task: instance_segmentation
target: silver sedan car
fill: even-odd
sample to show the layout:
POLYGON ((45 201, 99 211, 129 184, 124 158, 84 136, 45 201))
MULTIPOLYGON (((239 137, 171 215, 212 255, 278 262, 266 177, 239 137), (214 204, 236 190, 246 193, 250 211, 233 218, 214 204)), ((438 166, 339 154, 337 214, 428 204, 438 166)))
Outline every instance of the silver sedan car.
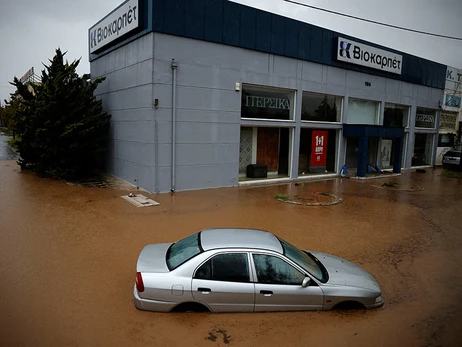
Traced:
POLYGON ((175 311, 246 312, 312 310, 327 310, 342 306, 352 307, 375 308, 384 305, 380 287, 373 277, 364 270, 346 260, 327 254, 300 250, 287 242, 266 231, 246 229, 207 229, 189 236, 175 243, 152 244, 145 246, 138 257, 136 282, 134 288, 134 304, 140 310, 168 312, 175 311))

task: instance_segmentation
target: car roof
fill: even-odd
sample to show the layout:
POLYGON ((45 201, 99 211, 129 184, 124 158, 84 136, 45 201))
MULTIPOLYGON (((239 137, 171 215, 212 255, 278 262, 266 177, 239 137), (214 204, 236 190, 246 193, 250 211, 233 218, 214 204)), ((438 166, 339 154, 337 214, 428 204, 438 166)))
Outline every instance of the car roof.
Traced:
POLYGON ((249 248, 269 250, 283 254, 283 249, 281 244, 277 237, 271 233, 266 231, 251 229, 227 228, 222 228, 220 229, 209 229, 201 231, 200 236, 201 247, 206 251, 214 249, 227 248, 249 248))

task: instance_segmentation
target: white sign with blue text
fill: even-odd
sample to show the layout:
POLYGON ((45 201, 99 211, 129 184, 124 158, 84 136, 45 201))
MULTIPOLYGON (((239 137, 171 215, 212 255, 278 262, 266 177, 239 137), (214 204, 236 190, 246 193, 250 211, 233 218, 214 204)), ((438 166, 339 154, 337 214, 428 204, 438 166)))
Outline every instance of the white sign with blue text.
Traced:
POLYGON ((115 40, 129 32, 139 27, 139 9, 138 0, 128 0, 89 29, 89 53, 93 53, 115 40))
POLYGON ((338 37, 337 60, 363 66, 397 74, 401 74, 403 57, 401 55, 356 42, 351 40, 340 37, 338 37))

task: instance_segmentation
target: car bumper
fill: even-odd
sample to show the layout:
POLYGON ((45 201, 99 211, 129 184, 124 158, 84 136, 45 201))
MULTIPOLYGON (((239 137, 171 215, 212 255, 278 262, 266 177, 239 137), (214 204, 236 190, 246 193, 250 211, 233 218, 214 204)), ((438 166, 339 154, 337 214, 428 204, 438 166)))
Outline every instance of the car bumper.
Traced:
POLYGON ((459 166, 460 164, 460 160, 454 160, 448 161, 450 160, 444 160, 443 158, 442 165, 447 166, 459 166))
POLYGON ((140 297, 135 284, 134 291, 134 304, 137 309, 147 311, 165 312, 169 312, 175 307, 176 303, 170 302, 161 301, 145 299, 140 297))
POLYGON ((384 301, 383 298, 380 302, 369 305, 365 305, 366 309, 372 309, 382 307, 384 305, 384 301))

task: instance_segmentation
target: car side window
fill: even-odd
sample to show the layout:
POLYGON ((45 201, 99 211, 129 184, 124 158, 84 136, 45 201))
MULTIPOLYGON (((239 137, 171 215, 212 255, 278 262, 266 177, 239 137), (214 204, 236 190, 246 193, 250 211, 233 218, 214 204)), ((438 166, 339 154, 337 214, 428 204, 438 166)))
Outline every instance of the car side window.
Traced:
POLYGON ((194 278, 199 279, 235 282, 250 282, 248 261, 248 257, 246 253, 226 253, 222 254, 219 254, 213 257, 199 267, 196 271, 194 278))
POLYGON ((253 254, 253 258, 255 265, 258 283, 275 284, 297 285, 301 285, 305 276, 305 275, 291 265, 279 258, 274 256, 262 254, 253 254))

